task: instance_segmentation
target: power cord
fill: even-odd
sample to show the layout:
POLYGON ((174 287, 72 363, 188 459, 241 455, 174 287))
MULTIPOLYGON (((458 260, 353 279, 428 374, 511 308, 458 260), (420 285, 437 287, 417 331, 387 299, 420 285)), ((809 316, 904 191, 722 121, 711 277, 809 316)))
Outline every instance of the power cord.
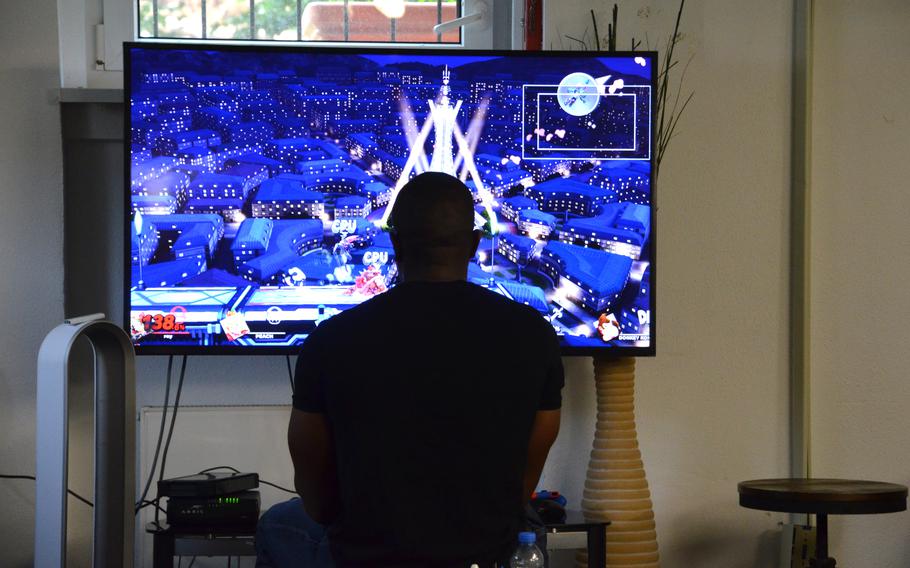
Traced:
MULTIPOLYGON (((180 399, 184 382, 188 356, 184 355, 182 360, 177 389, 175 396, 173 409, 167 437, 163 450, 160 470, 158 480, 159 482, 163 480, 165 471, 167 458, 177 415, 179 409, 180 399)), ((155 516, 155 522, 159 523, 159 513, 162 509, 156 505, 155 516)), ((156 502, 160 499, 160 495, 155 500, 156 502)))
POLYGON ((146 499, 157 467, 160 449, 163 438, 167 415, 169 401, 174 355, 168 357, 167 375, 165 392, 165 396, 157 441, 151 468, 146 483, 135 510, 136 514, 144 507, 143 503, 147 503, 146 499))
MULTIPOLYGON (((167 513, 159 504, 160 496, 150 500, 147 498, 156 469, 159 471, 158 481, 163 480, 165 471, 166 463, 180 401, 187 363, 187 356, 183 355, 171 419, 166 440, 164 438, 164 429, 167 422, 167 417, 172 379, 174 356, 170 355, 168 359, 164 402, 157 440, 151 469, 139 501, 135 505, 135 513, 146 507, 155 506, 155 523, 159 524, 159 513, 167 513), (159 454, 161 458, 161 468, 158 468, 159 454), (161 454, 162 442, 164 440, 164 450, 161 454)), ((296 495, 296 491, 265 480, 259 479, 260 483, 288 493, 296 495)), ((294 392, 294 383, 290 355, 285 356, 292 395, 294 392)), ((0 474, 0 479, 24 479, 36 481, 36 477, 27 475, 14 475, 0 474)), ((90 507, 94 506, 91 501, 67 488, 67 493, 90 507)), ((227 469, 237 473, 241 471, 231 466, 217 466, 200 471, 200 474, 221 469, 227 469)), ((190 566, 196 561, 194 556, 190 566)))
MULTIPOLYGON (((36 477, 28 475, 14 475, 0 474, 0 479, 24 479, 29 480, 36 481, 36 477)), ((73 491, 67 488, 67 493, 90 507, 93 507, 93 503, 89 500, 73 491)))
MULTIPOLYGON (((159 513, 166 511, 159 505, 160 498, 147 499, 148 494, 158 466, 159 454, 161 458, 161 466, 159 474, 159 481, 163 478, 167 457, 175 423, 176 415, 179 408, 179 401, 184 381, 187 362, 187 356, 183 357, 170 425, 168 431, 163 454, 161 454, 162 442, 164 438, 164 429, 167 422, 167 418, 171 387, 174 356, 170 355, 168 359, 167 375, 163 408, 152 466, 139 501, 135 505, 135 513, 146 507, 155 506, 156 524, 159 520, 159 513)), ((0 478, 13 479, 23 479, 36 480, 35 476, 21 475, 0 475, 0 478)), ((67 488, 68 493, 92 508, 92 502, 67 488)))
POLYGON ((295 495, 297 495, 297 492, 270 482, 260 479, 259 483, 270 486, 285 492, 295 495))
POLYGON ((184 382, 188 356, 183 356, 178 383, 171 420, 162 456, 161 467, 159 471, 159 481, 163 480, 166 466, 166 462, 173 433, 176 419, 179 408, 182 389, 184 382))
POLYGON ((148 501, 142 501, 140 508, 143 508, 149 506, 154 506, 159 511, 166 514, 166 512, 159 504, 159 499, 156 499, 148 501))
POLYGON ((151 499, 147 499, 149 491, 157 469, 159 472, 158 481, 163 479, 168 454, 180 401, 187 363, 187 356, 183 356, 180 370, 171 419, 166 440, 164 434, 170 399, 170 392, 172 381, 174 356, 170 355, 168 361, 167 376, 164 401, 158 436, 151 469, 141 496, 135 507, 136 515, 142 509, 149 506, 155 506, 155 523, 159 522, 159 513, 165 511, 159 506, 160 496, 151 499), (160 470, 158 465, 159 455, 161 459, 160 470), (161 445, 164 440, 163 454, 161 445))
MULTIPOLYGON (((241 473, 241 471, 231 466, 224 465, 220 466, 217 466, 205 469, 197 473, 199 474, 203 474, 222 469, 226 469, 235 473, 241 473)), ((260 478, 258 483, 273 487, 282 491, 292 494, 297 495, 296 491, 287 488, 268 481, 264 480, 260 478)))
POLYGON ((241 473, 241 471, 231 466, 221 465, 223 466, 217 466, 205 469, 197 473, 200 475, 203 474, 222 469, 226 469, 231 471, 235 473, 241 473))

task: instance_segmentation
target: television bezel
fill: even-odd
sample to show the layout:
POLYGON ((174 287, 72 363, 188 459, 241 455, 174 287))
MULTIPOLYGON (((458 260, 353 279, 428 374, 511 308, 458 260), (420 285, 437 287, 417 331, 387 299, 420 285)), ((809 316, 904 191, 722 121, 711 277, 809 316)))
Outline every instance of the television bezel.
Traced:
MULTIPOLYGON (((650 163, 649 174, 651 210, 651 224, 647 247, 650 261, 649 313, 650 339, 648 347, 633 346, 627 347, 611 346, 597 347, 560 345, 562 356, 651 357, 656 355, 656 327, 655 323, 656 303, 656 202, 654 169, 656 128, 654 91, 657 87, 657 51, 569 51, 563 50, 543 51, 462 49, 457 47, 403 48, 330 46, 290 44, 272 44, 264 45, 182 42, 133 42, 123 43, 123 75, 124 93, 123 116, 124 153, 123 160, 125 193, 123 233, 124 239, 124 255, 123 326, 129 333, 131 310, 131 244, 129 236, 132 224, 131 177, 131 141, 132 49, 161 50, 261 52, 270 53, 286 53, 290 51, 317 53, 435 55, 473 55, 480 56, 576 58, 644 57, 649 60, 651 102, 650 163)), ((131 341, 136 355, 297 355, 301 346, 285 347, 253 347, 218 345, 208 346, 186 345, 143 345, 131 341)))

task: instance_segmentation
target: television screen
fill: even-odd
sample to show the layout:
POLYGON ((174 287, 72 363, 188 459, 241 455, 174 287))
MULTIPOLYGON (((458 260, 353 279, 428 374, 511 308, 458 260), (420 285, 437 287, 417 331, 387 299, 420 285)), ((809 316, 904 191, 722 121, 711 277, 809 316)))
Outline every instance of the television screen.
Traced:
POLYGON ((127 324, 138 353, 294 353, 319 323, 393 287, 397 280, 395 256, 385 222, 401 186, 423 170, 446 172, 463 179, 475 198, 477 227, 485 234, 468 271, 468 280, 535 309, 557 330, 566 355, 606 350, 625 355, 654 354, 653 320, 652 111, 656 61, 654 52, 484 52, 449 49, 399 49, 268 47, 133 43, 125 45, 127 236, 127 324))

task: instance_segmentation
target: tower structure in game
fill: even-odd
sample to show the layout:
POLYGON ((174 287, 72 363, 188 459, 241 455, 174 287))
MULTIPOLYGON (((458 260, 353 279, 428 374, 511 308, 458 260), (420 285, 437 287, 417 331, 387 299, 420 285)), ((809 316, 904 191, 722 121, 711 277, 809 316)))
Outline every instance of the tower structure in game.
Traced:
MULTIPOLYGON (((474 185, 475 200, 479 199, 485 210, 487 218, 475 212, 475 222, 479 227, 489 222, 495 235, 497 226, 496 215, 493 209, 493 195, 485 186, 475 164, 473 147, 476 146, 476 139, 471 143, 456 121, 464 101, 458 100, 453 102, 451 97, 450 72, 447 65, 442 73, 442 83, 437 100, 427 100, 430 111, 429 115, 419 130, 406 131, 410 152, 393 191, 383 218, 384 225, 390 214, 399 191, 412 176, 427 171, 435 171, 449 174, 474 185), (431 130, 435 133, 432 156, 428 160, 424 149, 431 130)), ((473 124, 477 121, 482 121, 482 112, 472 119, 472 127, 467 130, 480 132, 480 124, 473 124)), ((407 105, 403 104, 403 118, 413 115, 407 105)), ((410 121, 404 119, 405 125, 410 121)))
POLYGON ((451 90, 449 84, 450 74, 447 65, 443 72, 443 82, 437 102, 428 101, 431 111, 431 116, 435 137, 433 152, 429 167, 430 171, 444 172, 456 176, 453 148, 454 129, 456 125, 456 118, 463 102, 458 100, 453 107, 449 97, 451 90))

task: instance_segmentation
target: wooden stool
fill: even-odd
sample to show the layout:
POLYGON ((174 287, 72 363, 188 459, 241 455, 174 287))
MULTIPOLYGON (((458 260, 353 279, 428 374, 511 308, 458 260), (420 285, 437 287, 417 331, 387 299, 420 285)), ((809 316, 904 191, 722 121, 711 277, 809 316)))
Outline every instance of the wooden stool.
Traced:
POLYGON ((827 514, 872 514, 904 511, 907 507, 908 488, 902 485, 880 482, 856 480, 783 478, 745 481, 738 484, 741 506, 768 511, 815 514, 817 527, 815 556, 809 565, 815 568, 835 568, 836 560, 828 555, 827 514))

